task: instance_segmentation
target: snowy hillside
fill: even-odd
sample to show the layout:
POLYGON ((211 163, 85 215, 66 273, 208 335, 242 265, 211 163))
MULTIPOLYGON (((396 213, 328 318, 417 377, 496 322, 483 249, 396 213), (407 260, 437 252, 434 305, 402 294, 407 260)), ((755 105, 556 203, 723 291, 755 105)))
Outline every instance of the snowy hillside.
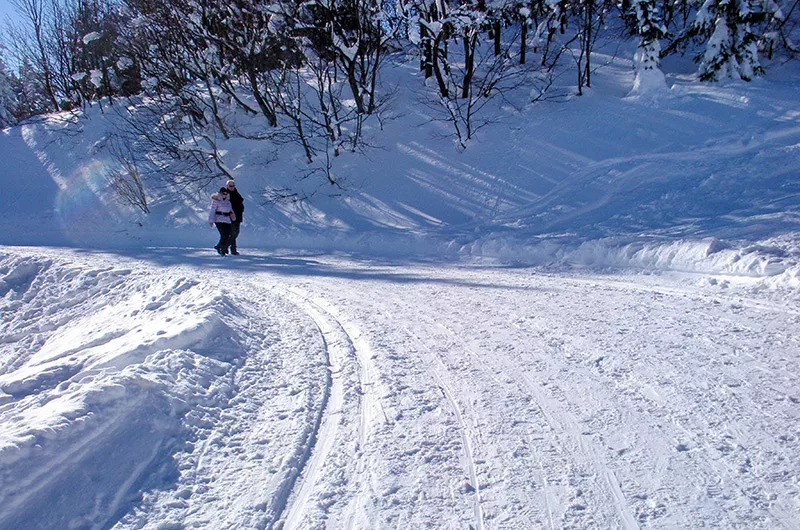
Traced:
MULTIPOLYGON (((672 75, 667 93, 627 98, 633 82, 630 60, 600 55, 596 62, 610 63, 595 74, 595 88, 582 97, 526 105, 526 93, 483 114, 492 121, 463 153, 456 150, 448 125, 429 122, 428 111, 413 93, 398 92, 383 131, 373 131, 367 156, 342 155, 333 167, 344 188, 330 186, 322 176, 306 176, 310 169, 292 145, 274 149, 263 143, 233 139, 224 144, 227 162, 248 202, 242 244, 254 248, 315 248, 363 251, 370 254, 465 255, 495 257, 536 264, 566 261, 595 265, 652 267, 762 275, 788 271, 796 278, 800 200, 800 128, 798 112, 800 74, 788 65, 771 78, 748 83, 698 84, 692 76, 672 75), (269 200, 285 190, 310 200, 298 202, 269 200)), ((118 115, 126 111, 120 103, 101 112, 96 105, 85 118, 62 116, 8 130, 0 137, 0 152, 4 153, 3 183, 27 182, 2 198, 4 241, 11 244, 64 244, 85 247, 210 246, 215 232, 204 225, 208 196, 153 189, 150 194, 163 196, 145 217, 111 200, 105 176, 114 169, 112 145, 124 123, 118 115)), ((418 76, 411 67, 393 71, 394 76, 418 76)), ((223 183, 222 179, 207 186, 208 194, 223 183)), ((552 92, 569 93, 567 85, 552 92)))
POLYGON ((208 195, 224 181, 213 181, 201 194, 176 191, 153 203, 146 217, 114 201, 105 186, 118 112, 95 107, 85 116, 57 115, 0 133, 0 244, 0 530, 84 528, 146 529, 187 528, 456 528, 491 529, 697 528, 800 529, 800 72, 788 67, 751 83, 700 84, 691 76, 669 75, 667 93, 629 98, 633 80, 630 61, 598 55, 609 62, 583 97, 528 105, 523 97, 503 103, 467 150, 457 151, 444 125, 430 123, 411 93, 398 93, 395 111, 366 157, 344 155, 335 167, 345 186, 334 189, 312 177, 290 149, 230 139, 225 154, 247 203, 238 256, 220 257, 211 249, 218 235, 206 222, 208 195), (273 192, 289 188, 309 200, 273 202, 273 192))

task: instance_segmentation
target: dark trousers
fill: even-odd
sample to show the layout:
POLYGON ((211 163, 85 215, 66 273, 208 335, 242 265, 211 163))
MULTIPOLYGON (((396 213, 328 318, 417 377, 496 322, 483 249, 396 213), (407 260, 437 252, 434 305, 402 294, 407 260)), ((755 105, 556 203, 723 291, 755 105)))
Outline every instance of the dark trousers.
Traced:
POLYGON ((236 240, 239 234, 240 230, 241 221, 235 221, 231 223, 230 237, 229 235, 229 242, 231 250, 235 252, 237 249, 237 244, 236 240))
POLYGON ((219 241, 215 247, 226 252, 230 243, 231 228, 232 224, 231 223, 217 222, 215 224, 219 232, 220 236, 219 241))

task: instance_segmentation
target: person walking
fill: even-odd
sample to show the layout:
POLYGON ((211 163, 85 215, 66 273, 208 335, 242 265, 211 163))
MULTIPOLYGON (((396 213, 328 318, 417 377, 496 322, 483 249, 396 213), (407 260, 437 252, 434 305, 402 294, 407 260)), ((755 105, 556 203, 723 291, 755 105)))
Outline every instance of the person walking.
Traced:
POLYGON ((210 226, 216 225, 220 235, 220 239, 215 248, 220 255, 227 255, 230 243, 230 239, 232 223, 236 218, 233 208, 229 199, 229 193, 226 187, 222 187, 218 192, 211 195, 211 204, 208 218, 210 226))
POLYGON ((231 224, 230 245, 230 251, 234 256, 239 254, 237 247, 237 239, 240 232, 240 228, 243 216, 244 206, 243 197, 236 188, 234 180, 228 180, 226 183, 226 188, 229 194, 230 200, 235 217, 231 224))

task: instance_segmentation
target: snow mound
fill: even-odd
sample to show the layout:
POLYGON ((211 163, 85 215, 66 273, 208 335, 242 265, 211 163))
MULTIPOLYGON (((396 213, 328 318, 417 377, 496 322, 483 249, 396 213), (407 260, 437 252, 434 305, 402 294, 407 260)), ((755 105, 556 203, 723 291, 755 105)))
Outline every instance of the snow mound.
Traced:
POLYGON ((769 287, 795 289, 800 285, 800 234, 788 234, 784 237, 767 239, 763 242, 736 246, 717 238, 691 239, 671 241, 627 241, 616 238, 607 238, 578 242, 567 236, 549 238, 487 237, 468 243, 451 247, 460 256, 492 258, 507 262, 519 262, 544 266, 604 268, 681 272, 750 278, 769 287))
POLYGON ((223 406, 231 389, 230 374, 240 348, 235 332, 225 325, 225 315, 234 311, 219 292, 207 292, 181 277, 151 279, 131 271, 108 268, 79 269, 67 263, 4 256, 0 261, 0 315, 4 324, 0 333, 0 422, 7 427, 0 433, 0 482, 17 486, 0 490, 0 528, 42 527, 76 528, 99 522, 97 513, 112 517, 151 483, 174 473, 169 455, 175 450, 183 415, 197 405, 223 406))

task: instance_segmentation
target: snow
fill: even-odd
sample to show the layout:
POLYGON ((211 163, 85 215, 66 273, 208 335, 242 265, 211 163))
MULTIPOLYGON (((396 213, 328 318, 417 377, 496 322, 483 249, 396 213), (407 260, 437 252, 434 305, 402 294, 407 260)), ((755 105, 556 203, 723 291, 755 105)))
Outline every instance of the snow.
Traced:
POLYGON ((345 179, 333 197, 286 152, 273 157, 259 146, 233 140, 223 146, 246 202, 239 256, 219 257, 212 249, 217 233, 204 222, 209 197, 179 190, 153 203, 147 217, 112 199, 104 179, 117 166, 109 148, 116 107, 52 116, 1 131, 0 318, 0 528, 521 528, 800 528, 800 262, 800 73, 788 66, 752 83, 701 84, 694 77, 667 73, 663 89, 633 96, 634 64, 620 56, 608 57, 585 96, 558 103, 504 105, 464 152, 455 149, 445 125, 433 124, 411 96, 398 95, 401 111, 372 139, 383 144, 364 158, 343 154, 337 170, 345 179), (310 196, 308 201, 269 203, 262 192, 291 186, 310 196))
POLYGON ((102 86, 103 74, 101 70, 93 69, 90 72, 90 81, 96 88, 100 88, 102 86))
POLYGON ((91 32, 83 36, 82 40, 84 44, 88 44, 96 40, 98 40, 102 38, 102 34, 98 32, 91 32))
POLYGON ((132 59, 128 57, 121 57, 116 63, 117 68, 121 69, 119 70, 124 70, 132 68, 134 65, 134 63, 132 59))

